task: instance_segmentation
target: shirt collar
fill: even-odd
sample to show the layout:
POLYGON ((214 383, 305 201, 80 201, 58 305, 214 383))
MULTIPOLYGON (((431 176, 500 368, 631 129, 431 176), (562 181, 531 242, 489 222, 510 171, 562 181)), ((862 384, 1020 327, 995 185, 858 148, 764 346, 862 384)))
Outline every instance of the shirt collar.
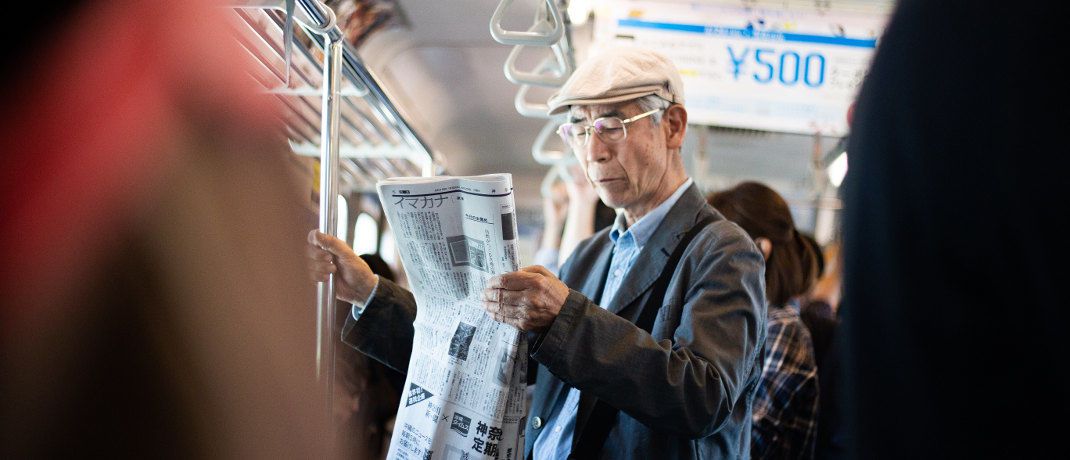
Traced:
POLYGON ((635 246, 642 247, 657 228, 668 212, 694 181, 689 177, 673 194, 652 210, 641 218, 630 227, 626 227, 626 219, 623 212, 618 213, 610 233, 611 240, 615 243, 623 236, 630 234, 635 241, 635 246))

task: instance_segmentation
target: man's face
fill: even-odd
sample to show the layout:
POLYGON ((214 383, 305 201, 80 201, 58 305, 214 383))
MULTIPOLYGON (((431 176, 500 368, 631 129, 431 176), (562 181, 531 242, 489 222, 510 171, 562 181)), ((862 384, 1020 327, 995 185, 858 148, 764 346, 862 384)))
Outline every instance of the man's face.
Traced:
MULTIPOLYGON (((655 125, 653 117, 649 116, 626 124, 627 135, 624 140, 616 143, 604 141, 592 131, 586 145, 581 147, 573 146, 573 151, 602 200, 606 205, 616 209, 646 209, 649 201, 657 199, 655 195, 665 179, 671 153, 666 146, 666 140, 661 125, 655 125)), ((592 125, 596 119, 604 117, 616 117, 624 120, 645 112, 633 100, 618 104, 573 106, 570 111, 570 121, 582 125, 592 125)))

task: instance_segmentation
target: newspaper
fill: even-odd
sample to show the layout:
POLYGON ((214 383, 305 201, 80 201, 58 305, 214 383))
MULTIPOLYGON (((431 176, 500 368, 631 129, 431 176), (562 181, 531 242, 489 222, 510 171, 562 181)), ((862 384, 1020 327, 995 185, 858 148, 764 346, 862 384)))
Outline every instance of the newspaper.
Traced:
POLYGON ((392 228, 418 308, 412 354, 387 459, 523 459, 526 397, 527 344, 523 334, 513 326, 493 321, 482 307, 482 292, 490 276, 519 269, 512 176, 507 173, 464 177, 419 177, 393 178, 380 181, 377 188, 389 223, 392 228))

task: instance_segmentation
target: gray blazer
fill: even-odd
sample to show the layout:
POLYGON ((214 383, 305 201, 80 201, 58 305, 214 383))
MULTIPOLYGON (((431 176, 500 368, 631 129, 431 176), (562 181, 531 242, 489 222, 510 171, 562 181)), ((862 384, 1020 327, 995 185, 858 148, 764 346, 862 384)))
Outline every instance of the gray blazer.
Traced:
MULTIPOLYGON (((559 398, 566 398, 568 385, 582 390, 576 433, 581 433, 597 398, 621 410, 606 441, 603 458, 749 458, 752 398, 760 376, 765 332, 764 259, 748 236, 706 203, 694 184, 683 194, 648 241, 616 295, 604 310, 589 299, 598 297, 613 249, 606 229, 580 244, 561 270, 561 279, 572 289, 559 315, 546 333, 531 336, 531 358, 539 363, 535 389, 526 432, 526 450, 528 454, 559 398), (650 335, 633 324, 668 258, 683 235, 706 214, 715 218, 689 245, 675 269, 650 335)), ((411 351, 416 306, 410 293, 383 279, 375 295, 358 322, 350 318, 343 330, 344 340, 369 355, 405 372, 411 351)))

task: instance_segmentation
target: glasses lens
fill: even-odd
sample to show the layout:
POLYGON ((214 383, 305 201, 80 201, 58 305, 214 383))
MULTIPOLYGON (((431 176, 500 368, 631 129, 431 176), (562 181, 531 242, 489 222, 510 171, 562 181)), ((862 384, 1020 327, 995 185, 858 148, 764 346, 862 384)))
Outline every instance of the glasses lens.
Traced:
POLYGON ((583 126, 572 123, 565 123, 559 127, 558 132, 561 138, 566 142, 574 145, 581 146, 585 144, 586 131, 583 126))
POLYGON ((607 118, 602 118, 596 121, 594 126, 595 130, 603 141, 608 142, 620 142, 626 137, 626 133, 624 125, 621 119, 614 117, 609 117, 607 118))

